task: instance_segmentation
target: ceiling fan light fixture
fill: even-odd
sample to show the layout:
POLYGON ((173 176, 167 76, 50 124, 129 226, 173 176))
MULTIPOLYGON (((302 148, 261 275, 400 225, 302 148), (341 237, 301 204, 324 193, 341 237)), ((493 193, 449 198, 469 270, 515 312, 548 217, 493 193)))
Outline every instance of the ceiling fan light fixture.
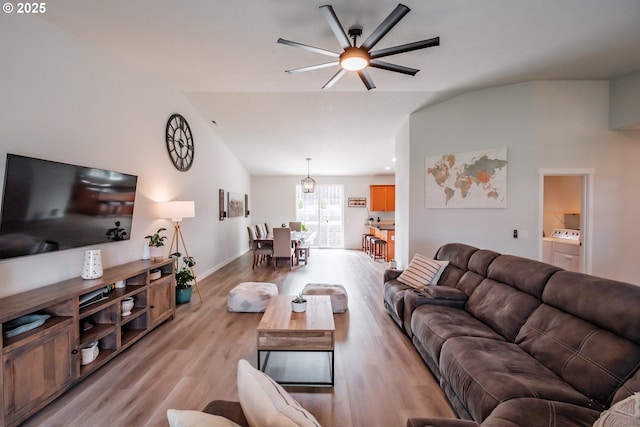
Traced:
POLYGON ((304 193, 314 193, 316 184, 315 180, 312 179, 309 174, 309 163, 311 159, 310 158, 306 158, 306 159, 308 163, 308 173, 307 177, 301 180, 301 185, 303 194, 304 193))
POLYGON ((350 47, 345 49, 343 53, 340 56, 340 63, 341 67, 349 71, 359 71, 365 68, 369 65, 370 57, 369 53, 365 50, 361 48, 355 47, 350 47))

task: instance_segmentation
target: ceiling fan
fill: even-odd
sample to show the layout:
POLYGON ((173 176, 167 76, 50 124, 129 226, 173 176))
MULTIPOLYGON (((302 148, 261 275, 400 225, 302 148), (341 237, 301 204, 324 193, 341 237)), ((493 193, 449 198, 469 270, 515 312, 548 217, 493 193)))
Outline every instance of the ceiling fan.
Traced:
POLYGON ((375 88, 372 78, 367 71, 366 67, 372 67, 410 75, 414 75, 420 70, 382 61, 379 58, 439 45, 439 37, 372 51, 371 50, 410 10, 407 6, 400 3, 360 46, 355 45, 357 38, 362 35, 362 26, 351 26, 347 34, 330 4, 319 6, 331 29, 341 45, 343 52, 339 53, 280 38, 276 41, 279 43, 336 58, 337 60, 326 63, 288 70, 287 73, 299 73, 339 65, 340 69, 322 88, 330 88, 348 71, 355 71, 358 75, 368 90, 375 88))

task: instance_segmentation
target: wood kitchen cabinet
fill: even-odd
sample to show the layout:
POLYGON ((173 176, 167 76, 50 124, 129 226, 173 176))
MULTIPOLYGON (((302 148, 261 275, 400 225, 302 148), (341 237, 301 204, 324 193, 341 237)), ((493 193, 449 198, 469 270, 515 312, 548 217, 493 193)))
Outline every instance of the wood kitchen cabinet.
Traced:
POLYGON ((375 212, 390 212, 395 211, 395 185, 370 185, 370 211, 375 212))
POLYGON ((374 235, 379 238, 385 240, 387 243, 387 254, 386 261, 390 261, 390 260, 395 258, 395 230, 381 230, 375 227, 370 227, 369 233, 374 235))
POLYGON ((101 278, 89 280, 75 278, 0 299, 0 322, 3 326, 3 333, 0 337, 0 348, 2 356, 0 408, 0 427, 17 426, 95 370, 104 365, 164 321, 173 317, 175 310, 175 285, 173 259, 164 259, 159 261, 141 260, 106 269, 101 278), (50 316, 40 322, 34 322, 32 329, 17 334, 25 315, 44 315, 50 316), (91 360, 83 361, 82 349, 96 342, 99 354, 91 360), (122 314, 121 303, 126 298, 133 298, 134 306, 129 315, 122 314), (160 278, 152 281, 150 273, 156 270, 161 272, 160 278), (96 297, 81 305, 88 295, 96 297), (123 286, 114 287, 117 282, 123 286))

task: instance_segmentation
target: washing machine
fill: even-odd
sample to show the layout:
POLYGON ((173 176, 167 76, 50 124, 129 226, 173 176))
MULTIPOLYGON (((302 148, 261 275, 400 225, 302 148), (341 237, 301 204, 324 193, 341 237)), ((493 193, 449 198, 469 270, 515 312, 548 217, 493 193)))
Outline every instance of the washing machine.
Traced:
POLYGON ((580 272, 580 260, 581 238, 580 230, 568 229, 554 229, 549 237, 543 237, 543 262, 554 265, 569 271, 580 272))

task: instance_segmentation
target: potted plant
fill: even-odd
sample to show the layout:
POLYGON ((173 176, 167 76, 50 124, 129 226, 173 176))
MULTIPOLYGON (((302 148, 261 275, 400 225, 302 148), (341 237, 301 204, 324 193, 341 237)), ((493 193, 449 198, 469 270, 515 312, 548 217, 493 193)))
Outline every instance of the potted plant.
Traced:
POLYGON ((120 228, 120 221, 115 221, 115 227, 113 228, 108 229, 105 234, 109 240, 116 241, 126 240, 127 238, 127 233, 124 228, 120 228))
POLYGON ((302 294, 303 293, 299 293, 292 301, 292 308, 293 312, 302 312, 306 311, 307 301, 302 294))
POLYGON ((178 263, 182 253, 176 252, 170 255, 172 256, 176 265, 175 279, 176 277, 176 304, 180 305, 190 302, 192 291, 192 285, 196 278, 193 269, 196 263, 194 258, 189 256, 182 257, 182 266, 178 269, 178 263))
POLYGON ((166 231, 166 228, 159 228, 157 232, 151 235, 145 236, 146 239, 150 239, 148 245, 150 249, 150 258, 154 259, 162 257, 164 242, 164 240, 168 237, 159 235, 161 232, 166 231))

